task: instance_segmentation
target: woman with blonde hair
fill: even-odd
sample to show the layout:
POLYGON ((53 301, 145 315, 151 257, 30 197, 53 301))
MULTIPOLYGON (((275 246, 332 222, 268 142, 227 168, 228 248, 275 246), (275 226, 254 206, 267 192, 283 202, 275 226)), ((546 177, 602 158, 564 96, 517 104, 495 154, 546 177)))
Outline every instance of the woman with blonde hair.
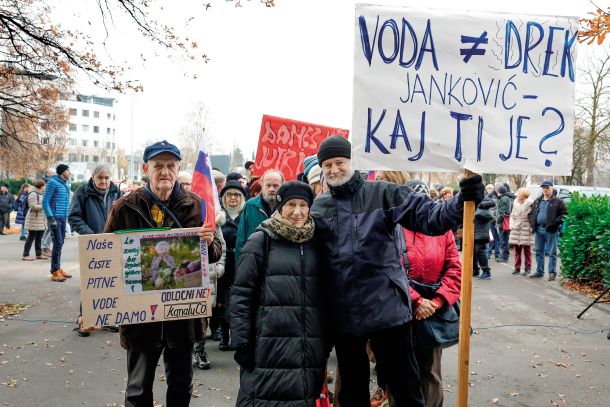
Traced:
POLYGON ((530 274, 531 268, 531 247, 534 243, 534 237, 529 219, 529 215, 533 201, 529 199, 530 191, 526 188, 519 188, 517 191, 517 199, 514 200, 509 225, 510 230, 509 241, 509 245, 514 245, 515 255, 515 262, 513 274, 519 274, 521 271, 521 263, 522 254, 524 257, 524 270, 523 275, 526 276, 530 274))
POLYGON ((376 180, 380 181, 384 181, 392 183, 401 185, 405 185, 408 179, 407 173, 403 171, 378 171, 376 176, 376 180))

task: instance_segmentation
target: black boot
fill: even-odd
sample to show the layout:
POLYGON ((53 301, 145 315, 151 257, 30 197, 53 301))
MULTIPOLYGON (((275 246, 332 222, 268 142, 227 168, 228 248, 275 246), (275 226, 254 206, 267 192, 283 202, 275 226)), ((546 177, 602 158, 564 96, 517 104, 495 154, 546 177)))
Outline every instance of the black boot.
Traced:
POLYGON ((230 338, 229 329, 229 323, 225 321, 221 321, 220 327, 221 337, 219 345, 219 350, 225 352, 223 351, 228 351, 232 349, 230 348, 229 343, 230 338))

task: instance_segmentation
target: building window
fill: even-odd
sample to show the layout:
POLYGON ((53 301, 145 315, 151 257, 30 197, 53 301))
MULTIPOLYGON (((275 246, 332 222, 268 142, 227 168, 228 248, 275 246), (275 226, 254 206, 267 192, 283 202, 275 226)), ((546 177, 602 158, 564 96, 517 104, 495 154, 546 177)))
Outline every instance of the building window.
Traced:
POLYGON ((93 117, 95 118, 99 118, 100 116, 99 111, 94 111, 93 113, 93 117))
POLYGON ((110 142, 106 142, 106 147, 107 149, 111 149, 111 143, 110 142))
POLYGON ((95 155, 93 156, 92 157, 94 163, 100 162, 99 161, 99 157, 95 155))
POLYGON ((113 151, 115 148, 115 144, 113 141, 112 146, 113 151))
POLYGON ((112 157, 112 163, 114 164, 116 161, 115 157, 112 157))
POLYGON ((114 137, 115 133, 116 129, 112 129, 114 130, 112 132, 114 137))
POLYGON ((93 126, 93 132, 95 133, 99 133, 99 126, 93 126))
POLYGON ((82 129, 83 132, 88 132, 89 130, 89 125, 82 125, 81 129, 82 129))
POLYGON ((73 123, 70 123, 69 126, 69 131, 77 131, 77 124, 73 123))
POLYGON ((107 113, 107 119, 109 119, 109 121, 112 117, 111 113, 107 113))
POLYGON ((77 154, 73 153, 70 153, 68 156, 68 160, 69 162, 73 162, 77 160, 77 154))
POLYGON ((70 138, 69 141, 69 145, 72 146, 76 146, 77 144, 77 140, 74 138, 70 138))
POLYGON ((116 120, 116 115, 113 114, 113 120, 116 120))
POLYGON ((89 110, 84 110, 83 108, 82 112, 82 116, 85 117, 89 117, 89 110))
POLYGON ((77 109, 75 108, 69 108, 69 115, 72 116, 77 116, 77 109))
POLYGON ((110 135, 111 133, 111 128, 107 128, 107 135, 110 135))
POLYGON ((98 140, 94 140, 93 142, 93 146, 97 148, 98 146, 99 148, 99 142, 98 140))
POLYGON ((87 147, 88 145, 88 140, 84 139, 82 141, 82 147, 87 147))
POLYGON ((106 158, 106 162, 109 163, 111 163, 111 159, 108 155, 106 158))
POLYGON ((90 161, 89 160, 89 156, 88 155, 84 155, 83 161, 86 162, 90 161))
POLYGON ((62 153, 61 153, 59 154, 58 155, 57 160, 59 161, 63 161, 64 157, 62 153))

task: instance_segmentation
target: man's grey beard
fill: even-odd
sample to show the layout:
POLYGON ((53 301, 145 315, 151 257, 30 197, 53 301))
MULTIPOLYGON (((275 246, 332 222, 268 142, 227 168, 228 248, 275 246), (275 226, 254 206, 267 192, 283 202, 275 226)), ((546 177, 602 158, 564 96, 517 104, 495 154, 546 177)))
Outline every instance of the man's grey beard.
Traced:
POLYGON ((331 180, 330 178, 326 178, 326 181, 329 186, 335 187, 339 187, 343 185, 349 181, 352 177, 355 171, 356 170, 354 170, 350 168, 346 174, 345 178, 331 180))
POLYGON ((271 206, 272 207, 274 207, 276 203, 276 195, 269 195, 263 194, 263 198, 267 204, 271 206))

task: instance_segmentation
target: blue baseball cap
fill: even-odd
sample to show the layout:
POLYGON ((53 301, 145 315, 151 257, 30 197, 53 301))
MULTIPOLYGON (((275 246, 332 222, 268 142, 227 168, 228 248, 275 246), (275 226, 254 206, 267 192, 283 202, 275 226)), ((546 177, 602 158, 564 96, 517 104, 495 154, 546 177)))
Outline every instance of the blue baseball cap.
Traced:
POLYGON ((540 186, 541 188, 544 187, 548 186, 549 187, 553 187, 553 183, 551 181, 547 180, 545 181, 543 181, 540 186))
POLYGON ((165 140, 154 143, 147 147, 144 151, 143 157, 143 161, 146 162, 152 158, 160 154, 164 153, 168 153, 172 154, 179 160, 181 160, 181 154, 179 149, 174 145, 165 140))

